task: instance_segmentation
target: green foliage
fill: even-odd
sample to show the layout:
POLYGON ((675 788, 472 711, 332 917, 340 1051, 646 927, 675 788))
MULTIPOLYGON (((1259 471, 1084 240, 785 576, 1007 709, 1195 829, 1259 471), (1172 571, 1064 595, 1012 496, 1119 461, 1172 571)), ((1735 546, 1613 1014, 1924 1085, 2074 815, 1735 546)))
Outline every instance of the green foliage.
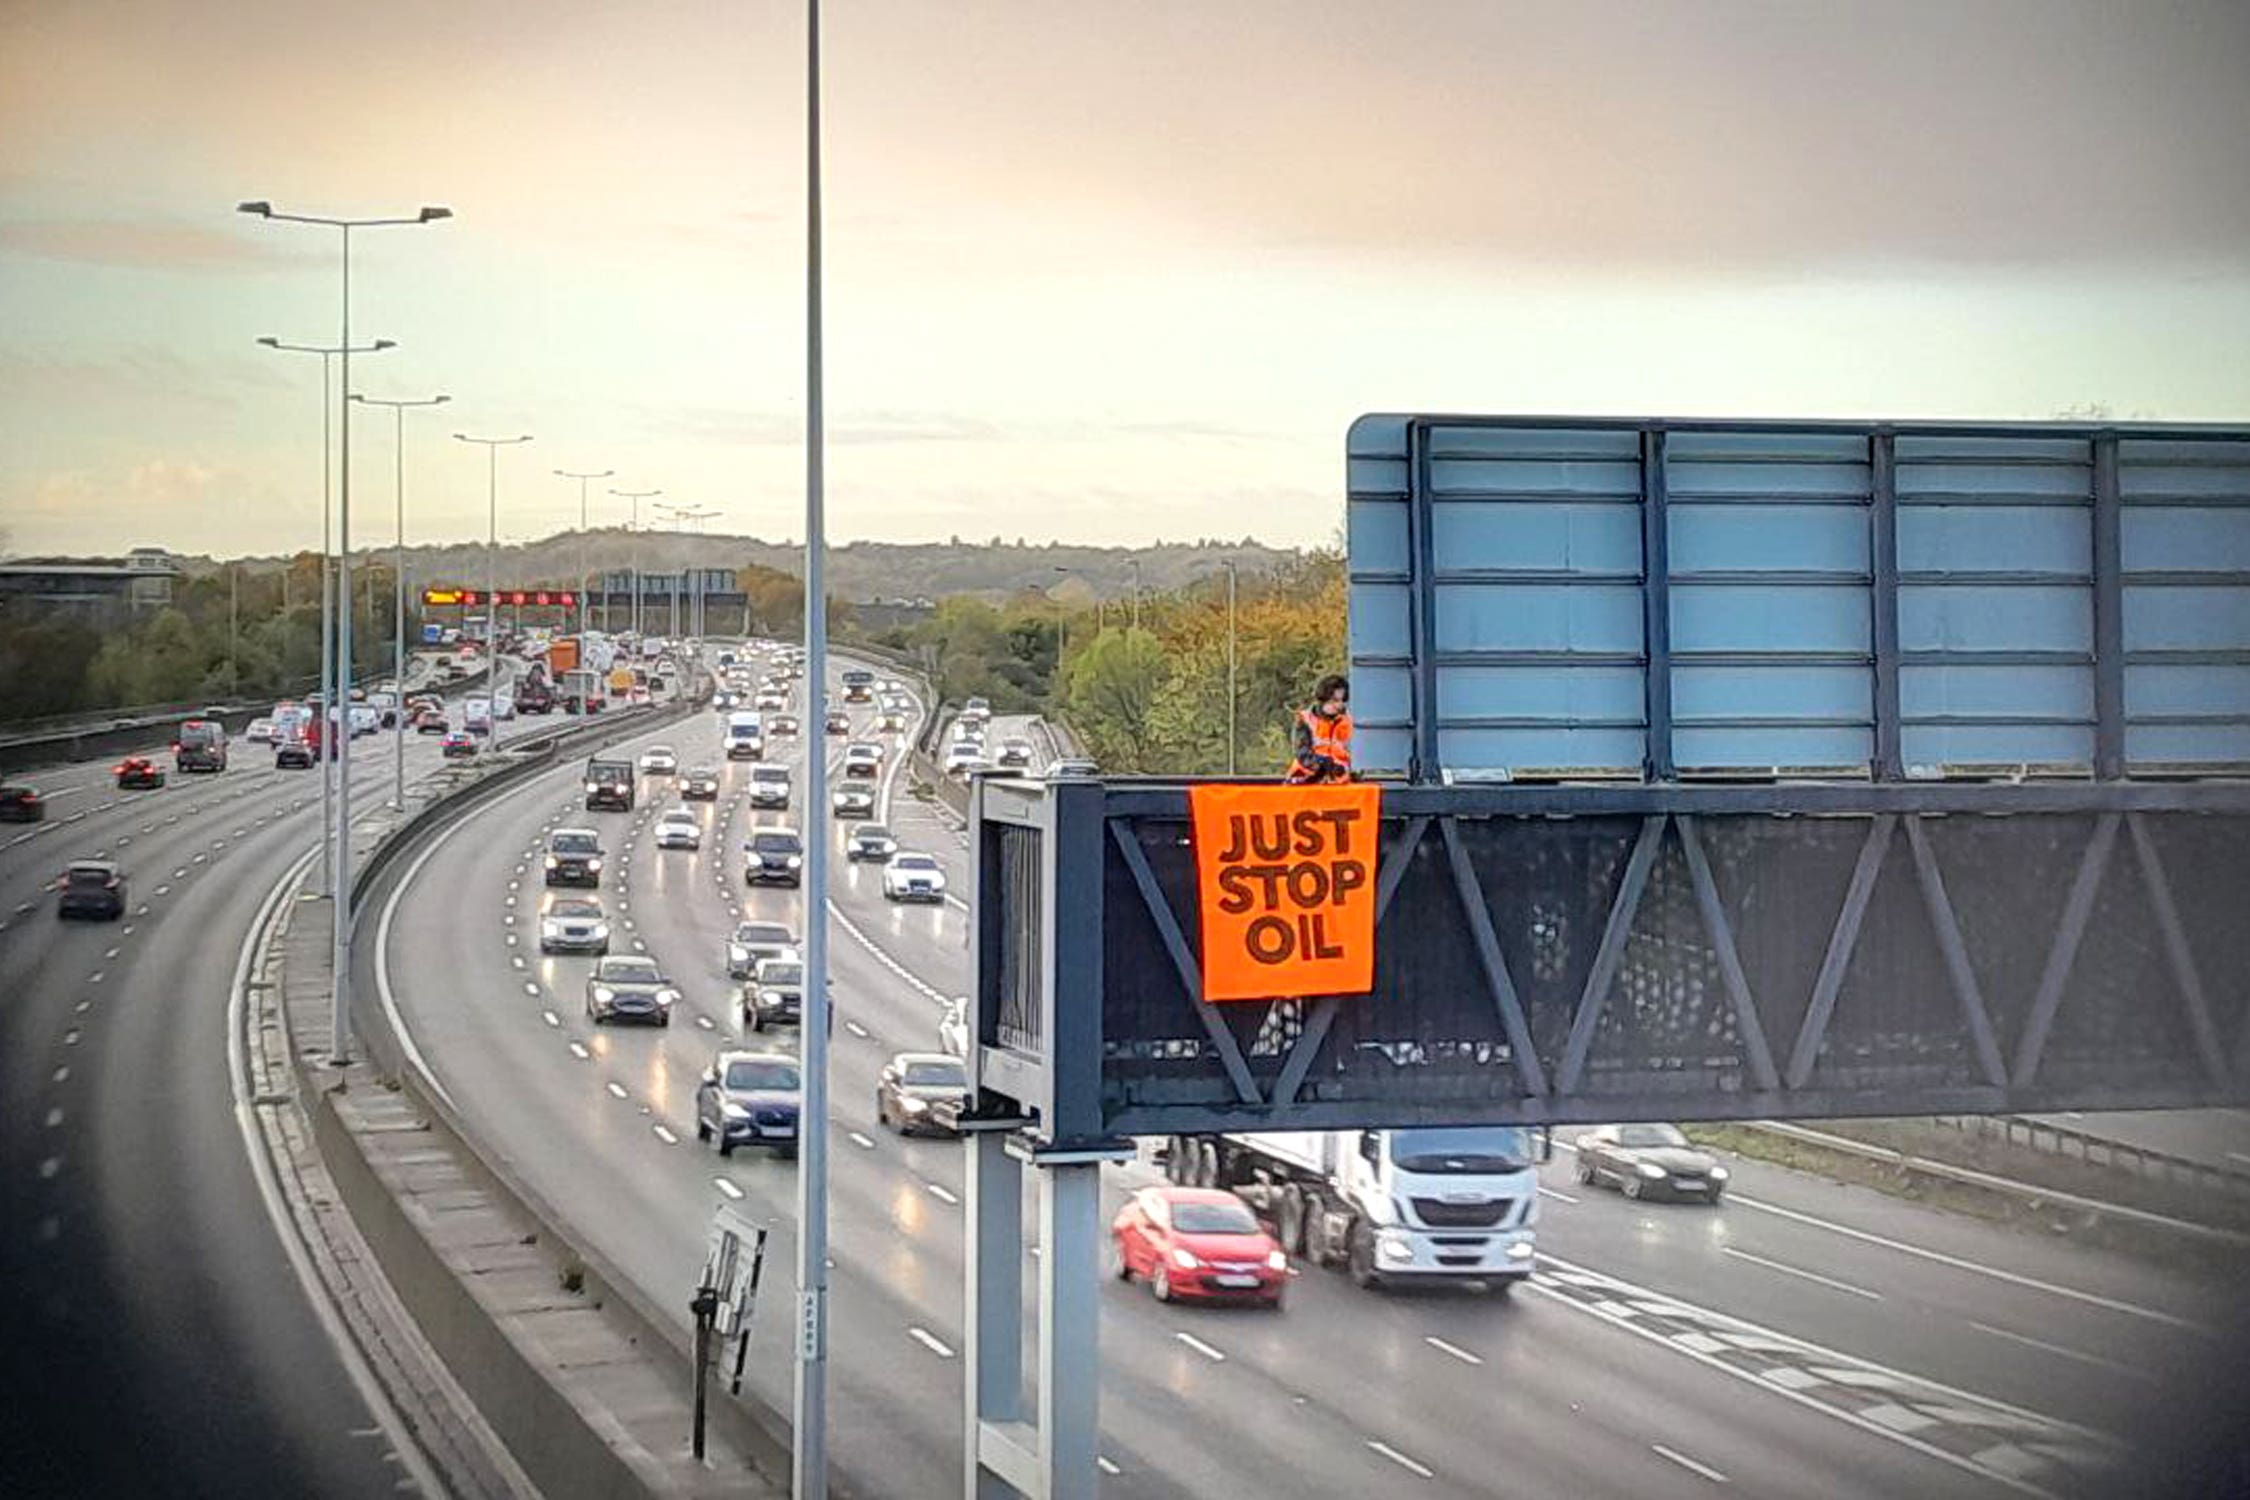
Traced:
POLYGON ((1064 715, 1105 769, 1127 772, 1162 770, 1167 747, 1159 735, 1155 716, 1171 678, 1163 645, 1147 629, 1102 629, 1073 659, 1064 715))

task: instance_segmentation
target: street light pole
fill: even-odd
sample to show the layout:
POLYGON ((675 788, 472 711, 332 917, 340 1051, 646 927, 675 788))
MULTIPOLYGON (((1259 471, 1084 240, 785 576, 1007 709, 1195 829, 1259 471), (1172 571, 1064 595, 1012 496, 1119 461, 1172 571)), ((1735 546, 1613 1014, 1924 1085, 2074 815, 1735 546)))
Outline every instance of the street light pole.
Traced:
POLYGON ((1141 585, 1141 566, 1138 559, 1132 559, 1130 563, 1132 580, 1131 589, 1131 629, 1137 632, 1140 627, 1141 585))
POLYGON ((487 669, 486 700, 488 706, 489 748, 498 750, 502 720, 498 711, 497 692, 499 686, 498 611, 496 580, 497 508, 497 447, 526 443, 532 440, 529 434, 500 438, 481 438, 455 432, 456 440, 485 447, 488 455, 488 518, 486 640, 485 645, 487 669))
POLYGON ((1233 560, 1225 560, 1220 564, 1226 569, 1228 584, 1227 596, 1228 618, 1227 671, 1228 723, 1228 776, 1237 776, 1238 733, 1237 728, 1238 699, 1237 682, 1237 613, 1238 567, 1233 560))
MULTIPOLYGON (((587 545, 589 518, 587 483, 591 480, 614 477, 614 470, 579 472, 558 469, 553 471, 556 476, 577 480, 579 484, 581 509, 578 545, 578 632, 582 638, 587 630, 587 596, 588 592, 587 545)), ((605 628, 607 622, 605 605, 605 628)))
POLYGON ((661 489, 633 492, 610 489, 611 496, 628 499, 632 506, 630 528, 634 538, 630 546, 630 556, 633 592, 631 625, 634 635, 639 636, 643 631, 642 608, 642 583, 638 512, 640 500, 656 498, 664 493, 661 489))
POLYGON ((395 496, 396 524, 394 544, 394 694, 396 713, 394 741, 394 792, 391 807, 404 810, 404 746, 408 731, 404 686, 406 680, 404 614, 406 599, 405 567, 403 553, 404 525, 404 469, 403 418, 406 409, 432 407, 447 403, 451 398, 443 393, 426 399, 377 399, 353 392, 348 399, 367 405, 388 407, 394 411, 395 496))

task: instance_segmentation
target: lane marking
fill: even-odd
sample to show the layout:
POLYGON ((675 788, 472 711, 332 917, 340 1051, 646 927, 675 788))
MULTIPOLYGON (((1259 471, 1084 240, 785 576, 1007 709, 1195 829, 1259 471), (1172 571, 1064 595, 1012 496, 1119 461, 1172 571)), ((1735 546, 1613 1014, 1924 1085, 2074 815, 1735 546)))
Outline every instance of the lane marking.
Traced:
POLYGON ((848 1137, 853 1144, 863 1149, 874 1149, 875 1142, 871 1138, 856 1130, 848 1131, 848 1137))
POLYGON ((664 1143, 668 1145, 677 1144, 679 1139, 669 1128, 662 1124, 654 1124, 651 1131, 664 1143))
POLYGON ((1550 1188, 1542 1185, 1537 1189, 1540 1196, 1575 1205, 1581 1201, 1579 1197, 1550 1188))
POLYGON ((909 1326, 908 1335, 942 1359, 951 1359, 956 1356, 953 1349, 921 1326, 909 1326))
POLYGON ((2039 1350, 2118 1372, 2146 1382, 2155 1382, 2158 1377, 2133 1366, 2045 1341, 1992 1325, 1972 1320, 1970 1326, 1992 1335, 2019 1343, 2039 1350))
POLYGON ((868 1039, 871 1035, 865 1028, 855 1021, 847 1021, 845 1025, 848 1032, 854 1036, 863 1039, 868 1039))
POLYGON ((524 987, 526 994, 536 997, 542 993, 539 983, 525 980, 524 987))
POLYGON ((68 1065, 56 1067, 51 1076, 51 1083, 60 1084, 67 1082, 72 1072, 68 1065))
POLYGON ((1376 1453, 1422 1478, 1429 1479, 1434 1477, 1434 1471, 1380 1440, 1369 1439, 1366 1446, 1376 1453))
POLYGON ((574 1040, 569 1043, 568 1050, 575 1056, 582 1061, 591 1059, 591 1054, 583 1044, 574 1040))
POLYGON ((1227 1357, 1224 1352, 1191 1334, 1184 1331, 1175 1331, 1175 1339, 1189 1347, 1213 1362, 1224 1362, 1227 1357))
POLYGON ((721 1193, 731 1199, 739 1200, 744 1197, 743 1190, 726 1178, 721 1177, 712 1179, 715 1185, 721 1193))
POLYGON ((2159 1310, 2000 1269, 1824 1219, 1730 1191, 1727 1196, 1730 1203, 1822 1229, 1957 1269, 2196 1333, 2210 1338, 2219 1336, 2197 1322, 2159 1310))
POLYGON ((939 1184, 925 1181, 924 1185, 926 1190, 933 1196, 950 1205, 958 1205, 960 1200, 953 1192, 939 1184))
POLYGON ((1883 1301, 1882 1294, 1816 1273, 1763 1257, 1729 1246, 1721 1246, 1721 1253, 1779 1273, 1795 1277, 1839 1291, 1871 1300, 1883 1301))
POLYGON ((1436 1336, 1424 1335, 1424 1342, 1440 1352, 1471 1366, 1481 1366, 1484 1362, 1482 1357, 1436 1336))
POLYGON ((44 1119, 45 1127, 51 1129, 59 1127, 64 1121, 64 1111, 58 1106, 50 1108, 44 1119))
POLYGON ((542 1010, 542 1019, 549 1027, 560 1027, 560 1022, 558 1015, 553 1010, 542 1010))
POLYGON ((1651 1450, 1659 1456, 1713 1483, 1724 1484, 1729 1482, 1724 1474, 1662 1444, 1651 1443, 1651 1450))

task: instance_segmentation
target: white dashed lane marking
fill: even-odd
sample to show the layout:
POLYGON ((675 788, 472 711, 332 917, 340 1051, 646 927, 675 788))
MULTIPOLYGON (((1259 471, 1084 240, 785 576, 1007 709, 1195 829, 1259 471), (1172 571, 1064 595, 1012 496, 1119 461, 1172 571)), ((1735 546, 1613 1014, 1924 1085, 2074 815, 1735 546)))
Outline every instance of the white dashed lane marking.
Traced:
POLYGON ((1651 1450, 1661 1457, 1713 1483, 1724 1484, 1728 1482, 1727 1477, 1722 1473, 1661 1444, 1651 1444, 1651 1450))
POLYGON ((1434 1478, 1434 1471, 1383 1442, 1371 1439, 1366 1442, 1370 1450, 1424 1479, 1434 1478))
POLYGON ((1425 1336, 1424 1342, 1434 1349, 1468 1365, 1480 1365, 1484 1363, 1482 1357, 1434 1336, 1425 1336))
POLYGON ((911 1326, 907 1331, 910 1337, 942 1359, 954 1359, 954 1350, 927 1330, 917 1326, 911 1326))
POLYGON ((714 1184, 721 1193, 731 1199, 739 1200, 745 1196, 742 1190, 730 1180, 723 1178, 713 1178, 714 1184))
POLYGON ((677 1144, 679 1137, 662 1124, 652 1125, 652 1132, 666 1145, 677 1144))

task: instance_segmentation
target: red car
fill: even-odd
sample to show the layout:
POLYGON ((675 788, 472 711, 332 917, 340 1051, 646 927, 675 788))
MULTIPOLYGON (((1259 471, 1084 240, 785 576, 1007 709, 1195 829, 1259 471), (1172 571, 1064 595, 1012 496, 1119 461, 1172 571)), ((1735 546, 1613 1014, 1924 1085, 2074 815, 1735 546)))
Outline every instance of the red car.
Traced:
POLYGON ((1162 1186, 1137 1191, 1111 1226, 1116 1250, 1115 1270, 1120 1280, 1145 1279, 1157 1300, 1239 1300, 1279 1310, 1289 1275, 1287 1255, 1241 1199, 1225 1190, 1162 1186))
POLYGON ((147 757, 128 757, 115 767, 116 784, 119 789, 146 789, 161 788, 165 783, 165 772, 147 757))
POLYGON ((474 757, 478 752, 477 740, 465 731, 456 730, 447 732, 441 741, 441 753, 444 758, 455 758, 474 757))

